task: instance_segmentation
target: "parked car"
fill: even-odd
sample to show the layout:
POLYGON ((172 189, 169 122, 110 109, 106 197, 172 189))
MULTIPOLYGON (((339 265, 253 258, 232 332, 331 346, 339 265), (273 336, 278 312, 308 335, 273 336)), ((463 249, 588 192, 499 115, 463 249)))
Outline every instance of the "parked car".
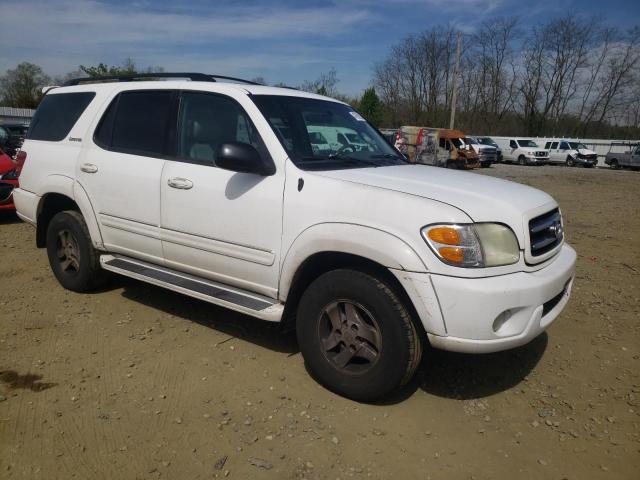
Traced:
POLYGON ((490 177, 410 163, 347 104, 314 93, 236 82, 201 74, 162 74, 166 81, 129 81, 145 75, 125 76, 97 83, 97 78, 75 80, 49 91, 40 103, 21 153, 24 164, 14 196, 19 217, 35 226, 35 245, 46 248, 52 272, 63 287, 78 292, 90 291, 103 283, 108 270, 269 321, 295 325, 299 346, 308 368, 323 385, 351 399, 368 401, 383 397, 413 377, 427 341, 435 348, 470 353, 494 352, 526 344, 546 329, 565 307, 573 284, 576 252, 565 243, 562 216, 557 202, 548 194, 524 185, 490 177), (306 119, 322 117, 325 128, 353 130, 368 143, 366 151, 313 153, 306 119))
POLYGON ((496 148, 496 152, 497 162, 499 163, 503 161, 503 156, 501 148, 498 145, 491 137, 481 137, 475 136, 477 137, 474 137, 480 144, 485 145, 492 146, 496 148))
POLYGON ((13 200, 13 191, 18 185, 18 181, 16 169, 16 164, 0 147, 0 210, 14 210, 15 208, 13 200))
POLYGON ((2 148, 6 154, 15 159, 18 152, 23 142, 29 127, 22 124, 0 124, 0 148, 2 148))
POLYGON ((502 150, 504 162, 516 162, 521 165, 543 165, 549 162, 549 154, 548 150, 540 148, 535 141, 526 139, 508 138, 497 138, 496 141, 502 150))
POLYGON ((580 165, 586 167, 592 167, 596 166, 598 161, 596 152, 587 148, 583 143, 566 140, 554 140, 546 142, 545 149, 549 150, 549 163, 558 163, 565 164, 570 167, 580 165))
POLYGON ((465 137, 464 142, 469 145, 478 155, 481 168, 488 168, 492 164, 497 162, 497 148, 493 146, 480 143, 479 140, 474 137, 465 137))
POLYGON ((619 146, 626 146, 631 147, 623 153, 610 151, 606 154, 605 163, 613 169, 624 168, 622 167, 639 168, 640 166, 640 144, 633 145, 628 143, 621 143, 613 142, 610 147, 619 146))

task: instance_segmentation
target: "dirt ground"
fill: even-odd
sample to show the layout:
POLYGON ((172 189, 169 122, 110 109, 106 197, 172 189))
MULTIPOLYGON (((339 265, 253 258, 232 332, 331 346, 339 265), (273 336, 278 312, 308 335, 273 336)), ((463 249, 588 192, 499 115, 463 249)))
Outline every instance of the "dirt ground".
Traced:
POLYGON ((292 335, 282 335, 273 326, 133 280, 117 278, 104 291, 82 295, 63 290, 51 275, 44 250, 35 249, 33 228, 6 214, 0 220, 0 479, 206 479, 220 477, 244 479, 344 479, 348 478, 405 479, 639 479, 640 463, 640 176, 638 172, 498 165, 481 172, 542 188, 560 201, 569 241, 578 251, 577 279, 568 307, 547 332, 525 347, 497 354, 477 356, 428 351, 415 381, 385 404, 360 404, 332 395, 309 377, 292 335))

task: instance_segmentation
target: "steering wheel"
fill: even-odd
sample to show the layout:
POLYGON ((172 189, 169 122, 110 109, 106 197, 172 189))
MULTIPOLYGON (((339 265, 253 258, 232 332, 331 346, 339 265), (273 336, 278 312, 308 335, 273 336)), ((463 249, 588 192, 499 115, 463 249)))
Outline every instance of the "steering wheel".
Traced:
POLYGON ((345 145, 338 149, 337 153, 338 155, 343 154, 345 154, 354 153, 355 151, 354 147, 350 145, 345 145))

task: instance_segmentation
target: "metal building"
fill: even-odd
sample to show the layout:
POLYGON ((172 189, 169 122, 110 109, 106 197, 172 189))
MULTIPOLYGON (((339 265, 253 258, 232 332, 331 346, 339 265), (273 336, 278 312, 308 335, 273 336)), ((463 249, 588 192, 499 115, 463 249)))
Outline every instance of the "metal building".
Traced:
POLYGON ((0 107, 0 124, 21 124, 28 125, 33 117, 35 110, 33 109, 20 108, 6 107, 0 107))

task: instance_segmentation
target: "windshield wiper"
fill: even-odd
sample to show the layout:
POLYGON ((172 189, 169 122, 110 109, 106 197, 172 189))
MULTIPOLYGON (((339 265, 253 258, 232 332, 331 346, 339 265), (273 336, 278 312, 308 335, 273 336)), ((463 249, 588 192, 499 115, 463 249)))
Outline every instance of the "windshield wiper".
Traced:
POLYGON ((392 159, 399 160, 405 162, 406 162, 406 158, 402 157, 401 156, 387 153, 388 154, 382 154, 370 155, 370 158, 377 158, 392 159))
POLYGON ((376 167, 381 165, 379 163, 367 160, 344 155, 339 153, 332 153, 332 154, 321 156, 308 156, 302 157, 302 160, 312 161, 325 160, 355 164, 363 164, 376 167))

